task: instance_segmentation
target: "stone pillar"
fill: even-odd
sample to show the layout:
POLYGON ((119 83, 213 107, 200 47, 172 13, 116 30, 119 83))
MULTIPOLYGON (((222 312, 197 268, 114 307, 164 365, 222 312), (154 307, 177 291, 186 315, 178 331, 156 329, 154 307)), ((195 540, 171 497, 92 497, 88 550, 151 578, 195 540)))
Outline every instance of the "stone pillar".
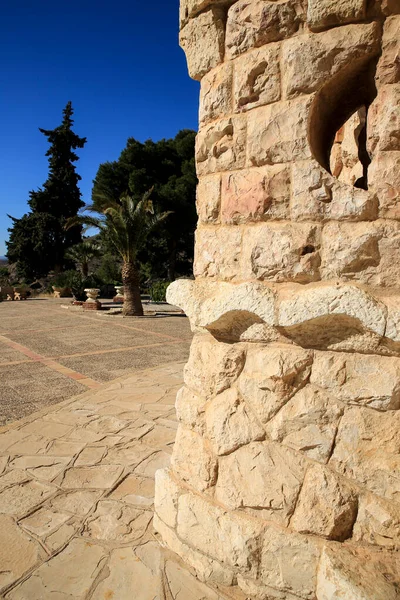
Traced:
POLYGON ((396 0, 181 0, 181 44, 186 53, 191 77, 201 81, 200 128, 197 139, 198 211, 194 279, 177 281, 168 290, 169 301, 185 309, 195 333, 183 386, 176 401, 179 426, 170 469, 156 473, 155 526, 165 544, 196 569, 199 579, 247 598, 301 600, 392 600, 399 598, 400 490, 400 1, 396 0))

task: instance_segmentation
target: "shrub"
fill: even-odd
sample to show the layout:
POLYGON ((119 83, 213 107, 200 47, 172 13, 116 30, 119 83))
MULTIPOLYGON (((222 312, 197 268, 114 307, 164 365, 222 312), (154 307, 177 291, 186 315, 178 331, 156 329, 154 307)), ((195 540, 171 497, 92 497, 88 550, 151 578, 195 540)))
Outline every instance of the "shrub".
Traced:
POLYGON ((166 288, 170 285, 170 281, 166 280, 158 280, 160 281, 153 282, 150 288, 150 297, 153 302, 166 302, 166 288))

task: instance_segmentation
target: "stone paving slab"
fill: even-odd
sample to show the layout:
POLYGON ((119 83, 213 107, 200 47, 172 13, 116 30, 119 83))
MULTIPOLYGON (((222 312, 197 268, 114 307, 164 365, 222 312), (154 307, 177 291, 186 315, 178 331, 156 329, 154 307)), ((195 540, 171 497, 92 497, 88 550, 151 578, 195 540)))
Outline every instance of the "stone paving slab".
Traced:
POLYGON ((137 372, 38 412, 0 430, 0 597, 9 600, 223 600, 229 596, 212 590, 196 579, 178 559, 160 546, 152 527, 155 471, 169 464, 177 426, 174 406, 176 393, 182 382, 183 363, 172 363, 137 372))

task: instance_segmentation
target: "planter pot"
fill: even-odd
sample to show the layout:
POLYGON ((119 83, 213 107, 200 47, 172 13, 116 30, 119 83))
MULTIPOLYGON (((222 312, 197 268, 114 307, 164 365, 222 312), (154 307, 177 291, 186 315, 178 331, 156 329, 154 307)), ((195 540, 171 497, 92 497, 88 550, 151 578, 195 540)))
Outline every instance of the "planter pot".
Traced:
POLYGON ((96 303, 98 295, 99 295, 100 289, 96 288, 87 288, 84 290, 87 296, 86 304, 87 303, 96 303))

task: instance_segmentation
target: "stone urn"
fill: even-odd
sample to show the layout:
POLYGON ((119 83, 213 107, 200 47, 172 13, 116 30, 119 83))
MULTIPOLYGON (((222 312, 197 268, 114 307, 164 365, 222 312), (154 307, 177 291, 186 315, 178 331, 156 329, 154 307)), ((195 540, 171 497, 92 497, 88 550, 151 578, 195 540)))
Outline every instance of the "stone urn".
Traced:
POLYGON ((100 289, 96 288, 86 288, 84 290, 87 296, 86 304, 87 303, 94 303, 98 302, 97 300, 98 294, 99 296, 100 289))
POLYGON ((69 287, 62 287, 52 286, 53 291, 54 295, 55 298, 59 298, 68 297, 71 295, 71 291, 69 287))
POLYGON ((113 302, 118 303, 123 303, 124 301, 124 286, 122 285, 115 285, 116 294, 113 299, 113 302))

